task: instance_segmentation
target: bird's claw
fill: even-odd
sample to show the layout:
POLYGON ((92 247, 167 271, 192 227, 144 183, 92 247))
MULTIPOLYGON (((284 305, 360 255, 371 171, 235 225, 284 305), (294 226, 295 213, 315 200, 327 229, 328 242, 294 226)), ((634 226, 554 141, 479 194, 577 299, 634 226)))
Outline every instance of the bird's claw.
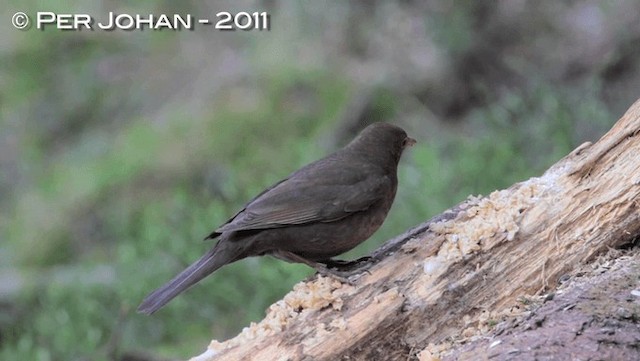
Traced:
POLYGON ((357 279, 361 277, 364 273, 371 274, 368 269, 361 269, 344 271, 337 269, 325 267, 318 267, 316 269, 319 274, 328 277, 338 280, 342 283, 354 286, 357 279))

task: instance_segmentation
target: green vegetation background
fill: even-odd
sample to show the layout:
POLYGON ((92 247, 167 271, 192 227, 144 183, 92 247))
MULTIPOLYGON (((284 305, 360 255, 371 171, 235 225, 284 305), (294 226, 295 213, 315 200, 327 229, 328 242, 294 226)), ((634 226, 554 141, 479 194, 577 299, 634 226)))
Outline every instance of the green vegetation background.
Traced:
MULTIPOLYGON (((343 145, 366 120, 397 121, 420 142, 405 156, 400 167, 400 190, 388 219, 374 237, 346 257, 362 256, 388 239, 471 196, 488 193, 541 173, 583 141, 594 141, 607 130, 638 95, 623 91, 615 97, 606 91, 620 79, 637 75, 638 61, 624 62, 639 34, 613 35, 613 50, 605 58, 581 68, 567 61, 545 62, 530 54, 547 51, 572 58, 581 43, 563 49, 563 27, 545 28, 548 15, 556 11, 524 2, 535 11, 529 24, 503 22, 495 8, 471 1, 435 2, 438 6, 338 3, 319 5, 291 2, 223 2, 211 7, 187 1, 178 6, 168 1, 112 4, 112 9, 97 1, 81 5, 13 1, 2 5, 0 68, 0 222, 2 240, 0 244, 0 360, 88 360, 123 359, 127 356, 185 358, 202 352, 211 338, 226 339, 263 316, 266 308, 312 272, 306 267, 265 258, 244 260, 219 271, 151 317, 135 314, 135 308, 144 295, 173 276, 212 245, 200 240, 259 191, 301 166, 343 145), (181 32, 19 31, 10 27, 10 15, 19 10, 32 14, 39 10, 103 15, 111 10, 130 13, 189 13, 212 17, 218 10, 268 9, 271 13, 272 31, 218 32, 208 28, 181 32), (384 46, 407 57, 415 44, 374 39, 396 31, 383 28, 395 14, 400 28, 407 13, 420 27, 418 35, 429 39, 434 50, 450 64, 409 85, 412 70, 394 79, 395 59, 385 57, 384 46), (505 29, 514 29, 512 48, 520 45, 523 54, 507 53, 504 39, 491 37, 505 29), (367 95, 367 115, 348 113, 363 93, 367 95), (375 41, 383 45, 379 54, 371 50, 375 41), (563 76, 576 66, 578 75, 563 76), (492 56, 505 60, 500 68, 492 56), (354 74, 355 69, 376 74, 354 74), (537 37, 550 41, 540 46, 537 37)), ((615 23, 615 11, 595 3, 607 22, 615 23)), ((571 12, 571 5, 557 11, 571 12)))

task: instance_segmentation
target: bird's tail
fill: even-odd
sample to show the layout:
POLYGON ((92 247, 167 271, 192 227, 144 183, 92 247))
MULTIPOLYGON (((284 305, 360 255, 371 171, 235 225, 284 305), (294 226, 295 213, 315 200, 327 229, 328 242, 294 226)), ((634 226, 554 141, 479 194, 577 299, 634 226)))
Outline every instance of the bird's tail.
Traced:
POLYGON ((241 258, 237 256, 240 252, 221 240, 209 251, 197 261, 188 267, 170 281, 146 296, 142 303, 138 306, 137 312, 150 315, 155 312, 181 293, 196 283, 226 264, 233 262, 241 258))

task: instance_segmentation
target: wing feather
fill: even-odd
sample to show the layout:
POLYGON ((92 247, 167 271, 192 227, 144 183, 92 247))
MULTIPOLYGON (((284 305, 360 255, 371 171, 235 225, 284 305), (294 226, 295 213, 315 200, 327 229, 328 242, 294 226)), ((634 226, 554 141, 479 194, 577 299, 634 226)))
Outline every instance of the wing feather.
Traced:
POLYGON ((381 198, 387 189, 392 186, 392 180, 387 176, 370 176, 361 180, 352 179, 346 184, 318 184, 295 179, 286 179, 257 197, 227 223, 216 229, 215 233, 233 231, 275 228, 290 225, 296 225, 314 222, 331 222, 345 217, 354 212, 365 210, 381 198))

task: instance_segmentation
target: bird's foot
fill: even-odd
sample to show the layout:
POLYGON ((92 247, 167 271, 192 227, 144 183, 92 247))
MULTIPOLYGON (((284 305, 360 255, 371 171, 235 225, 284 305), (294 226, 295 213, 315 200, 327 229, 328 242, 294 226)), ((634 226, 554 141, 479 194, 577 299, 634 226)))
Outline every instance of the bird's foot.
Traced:
POLYGON ((345 260, 328 259, 320 262, 328 267, 326 268, 334 268, 342 272, 351 272, 354 274, 361 272, 370 261, 372 257, 366 256, 358 259, 349 261, 345 260))
POLYGON ((334 278, 344 283, 352 285, 354 284, 354 280, 366 273, 371 274, 368 269, 372 266, 369 262, 371 257, 363 257, 359 259, 351 261, 335 260, 331 259, 317 263, 318 266, 314 267, 320 274, 334 278))
POLYGON ((354 285, 354 282, 349 279, 362 271, 357 270, 350 270, 350 268, 362 259, 351 261, 329 260, 325 262, 318 262, 310 260, 293 253, 284 251, 279 251, 271 254, 276 257, 290 262, 301 263, 305 264, 313 268, 321 275, 335 279, 345 284, 354 285))
POLYGON ((344 275, 342 272, 330 269, 319 263, 319 267, 314 267, 319 275, 320 275, 334 279, 344 284, 347 284, 353 286, 355 285, 354 281, 349 278, 349 275, 344 275))

